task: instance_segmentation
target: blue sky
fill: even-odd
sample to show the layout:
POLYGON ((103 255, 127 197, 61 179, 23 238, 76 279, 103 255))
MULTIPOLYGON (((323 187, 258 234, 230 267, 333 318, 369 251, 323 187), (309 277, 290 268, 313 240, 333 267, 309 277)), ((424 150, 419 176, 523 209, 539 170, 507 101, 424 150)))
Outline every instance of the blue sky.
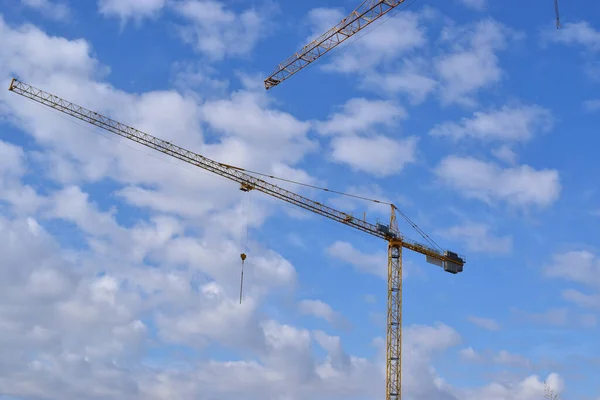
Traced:
MULTIPOLYGON (((600 197, 594 177, 598 166, 596 133, 600 115, 600 13, 582 2, 560 2, 562 30, 555 30, 552 1, 531 1, 525 8, 515 1, 457 0, 446 2, 415 1, 270 91, 264 91, 263 80, 282 60, 356 8, 358 1, 136 0, 61 1, 0 0, 0 81, 8 87, 11 76, 217 160, 256 171, 394 203, 442 246, 467 256, 464 273, 449 275, 410 251, 404 251, 404 397, 412 400, 543 399, 543 380, 565 399, 600 400, 599 371, 600 250, 597 244, 600 197)), ((0 94, 0 282, 0 399, 230 398, 239 394, 249 399, 374 399, 383 397, 386 289, 386 242, 255 193, 245 194, 233 183, 113 137, 5 91, 0 94), (249 228, 243 304, 237 304, 244 226, 249 228)), ((287 184, 281 186, 373 221, 389 219, 388 208, 287 184)), ((417 232, 401 221, 405 236, 421 241, 417 232)))

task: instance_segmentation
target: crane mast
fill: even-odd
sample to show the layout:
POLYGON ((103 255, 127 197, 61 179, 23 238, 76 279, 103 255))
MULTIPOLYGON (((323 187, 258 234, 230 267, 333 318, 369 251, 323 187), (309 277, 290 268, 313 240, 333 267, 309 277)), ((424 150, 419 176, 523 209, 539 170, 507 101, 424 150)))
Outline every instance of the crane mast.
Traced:
POLYGON ((311 63, 342 43, 380 18, 396 7, 403 3, 406 0, 365 0, 364 2, 332 28, 305 46, 293 55, 280 64, 276 68, 264 81, 265 89, 268 90, 282 82, 309 65, 311 63))
POLYGON ((100 128, 221 176, 238 183, 243 191, 257 190, 268 195, 313 212, 384 240, 388 241, 388 308, 386 340, 387 350, 386 400, 401 400, 402 286, 402 252, 403 248, 425 255, 427 261, 442 268, 447 272, 455 274, 463 271, 464 258, 451 251, 438 249, 406 238, 400 234, 396 219, 396 207, 392 205, 389 225, 378 223, 374 224, 354 217, 350 214, 335 209, 246 173, 244 169, 218 162, 143 132, 98 113, 68 101, 13 78, 9 87, 10 91, 24 97, 100 128))

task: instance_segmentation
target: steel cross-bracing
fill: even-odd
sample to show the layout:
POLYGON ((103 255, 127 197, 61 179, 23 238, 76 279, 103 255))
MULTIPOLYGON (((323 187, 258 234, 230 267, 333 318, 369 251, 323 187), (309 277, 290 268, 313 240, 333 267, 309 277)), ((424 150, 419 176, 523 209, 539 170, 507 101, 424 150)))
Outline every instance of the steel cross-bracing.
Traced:
POLYGON ((12 79, 9 90, 24 97, 100 128, 231 180, 239 183, 244 191, 255 189, 269 195, 369 234, 388 241, 388 282, 387 351, 386 400, 401 400, 402 302, 402 249, 406 248, 426 256, 427 261, 441 267, 446 271, 454 274, 462 272, 465 259, 455 253, 434 248, 403 237, 399 231, 396 220, 396 207, 391 205, 390 225, 373 224, 290 191, 246 173, 243 169, 215 161, 143 132, 18 80, 12 79))
POLYGON ((283 62, 264 80, 265 88, 268 90, 290 77, 352 36, 368 26, 390 11, 404 2, 406 0, 365 0, 364 2, 336 25, 314 40, 283 62))

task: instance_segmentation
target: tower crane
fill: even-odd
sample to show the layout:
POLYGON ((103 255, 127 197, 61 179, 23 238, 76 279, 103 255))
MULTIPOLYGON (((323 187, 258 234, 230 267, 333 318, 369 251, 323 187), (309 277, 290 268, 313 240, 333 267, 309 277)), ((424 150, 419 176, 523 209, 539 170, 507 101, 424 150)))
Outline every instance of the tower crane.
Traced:
POLYGON ((264 80, 265 89, 268 90, 284 81, 348 39, 401 4, 406 0, 364 0, 359 6, 346 17, 333 27, 323 34, 305 46, 283 62, 279 64, 275 70, 264 80))
MULTIPOLYGON (((265 89, 268 90, 278 85, 336 47, 386 14, 407 0, 365 0, 346 17, 333 27, 303 47, 298 51, 277 66, 274 70, 264 81, 265 89)), ((556 27, 560 29, 561 25, 559 14, 558 0, 554 0, 554 5, 556 17, 556 27)))
MULTIPOLYGON (((427 261, 440 267, 445 271, 454 274, 462 272, 465 259, 456 253, 427 245, 405 238, 398 229, 395 212, 403 213, 390 203, 391 209, 389 224, 373 223, 356 218, 350 214, 330 207, 256 177, 244 169, 218 162, 138 130, 134 128, 30 85, 14 78, 8 90, 21 96, 135 142, 231 180, 240 184, 240 190, 247 192, 255 190, 328 218, 386 241, 388 245, 388 294, 387 313, 386 400, 401 400, 402 282, 402 252, 403 248, 425 255, 427 261)), ((431 240, 424 232, 420 231, 425 239, 431 240)))
MULTIPOLYGON (((453 252, 437 250, 409 241, 402 236, 398 230, 395 218, 396 207, 392 205, 390 224, 386 226, 379 224, 371 226, 365 231, 388 241, 388 296, 386 350, 386 400, 401 400, 402 392, 401 376, 402 312, 402 248, 406 248, 425 255, 428 262, 441 266, 446 271, 455 274, 462 271, 465 259, 453 252)), ((303 69, 404 2, 406 0, 364 0, 357 8, 333 27, 312 41, 276 67, 274 71, 264 80, 265 89, 269 90, 303 69)), ((341 221, 352 226, 351 222, 341 221)), ((429 238, 421 231, 424 238, 429 238)))

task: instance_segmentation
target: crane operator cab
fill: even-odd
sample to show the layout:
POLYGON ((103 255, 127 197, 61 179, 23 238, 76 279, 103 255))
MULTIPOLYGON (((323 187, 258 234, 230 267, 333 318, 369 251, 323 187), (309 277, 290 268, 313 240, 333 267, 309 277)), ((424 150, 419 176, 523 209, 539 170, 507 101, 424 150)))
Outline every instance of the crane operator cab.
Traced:
POLYGON ((389 226, 381 223, 377 222, 376 227, 377 231, 381 232, 382 233, 387 237, 390 238, 396 238, 396 236, 397 236, 395 232, 391 231, 389 226))

